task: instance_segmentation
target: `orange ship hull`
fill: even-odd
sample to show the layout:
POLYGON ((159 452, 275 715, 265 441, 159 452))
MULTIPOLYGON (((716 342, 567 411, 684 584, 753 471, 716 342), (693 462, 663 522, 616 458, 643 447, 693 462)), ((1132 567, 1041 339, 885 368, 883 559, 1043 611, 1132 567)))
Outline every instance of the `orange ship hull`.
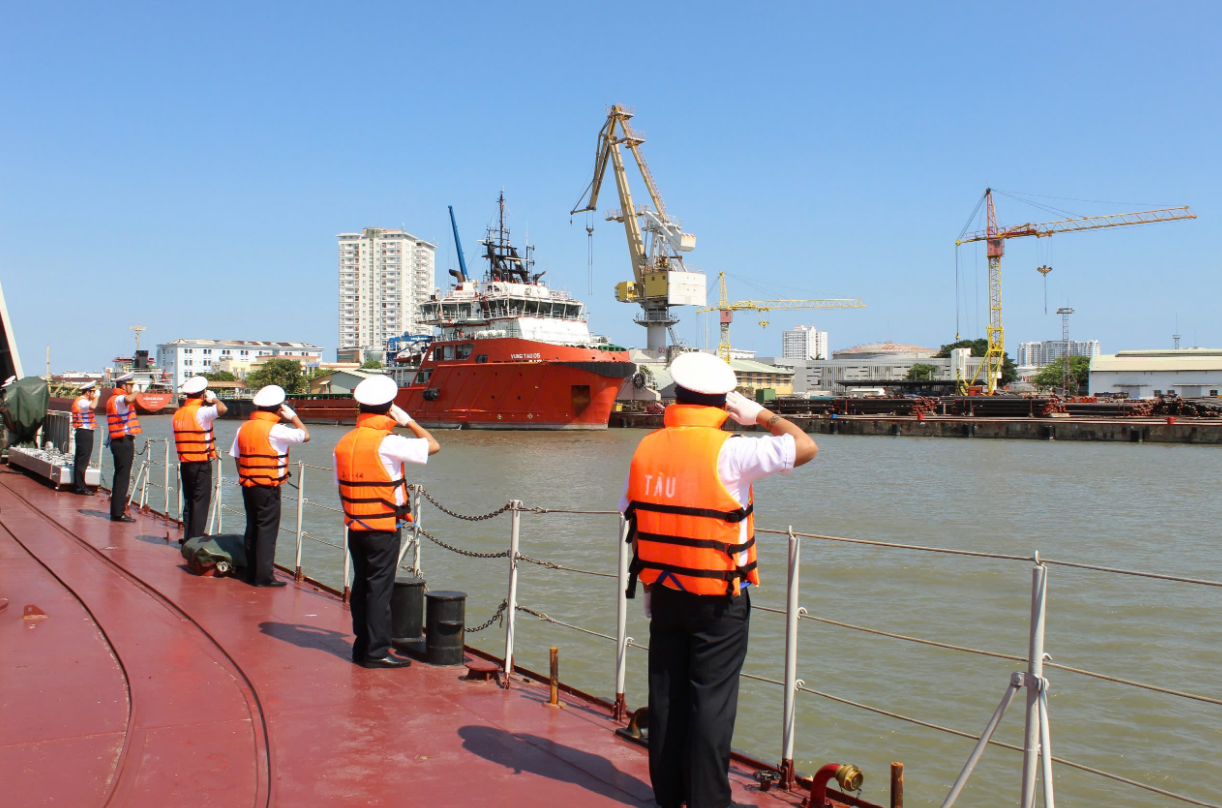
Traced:
MULTIPOLYGON (((526 429, 553 430, 605 430, 619 390, 636 369, 626 352, 557 345, 511 338, 435 342, 429 356, 420 367, 411 384, 402 388, 395 402, 426 428, 526 429), (454 358, 469 348, 471 352, 463 358, 444 359, 448 347, 454 358)), ((312 422, 353 423, 357 412, 351 398, 296 398, 292 405, 303 418, 312 422)))

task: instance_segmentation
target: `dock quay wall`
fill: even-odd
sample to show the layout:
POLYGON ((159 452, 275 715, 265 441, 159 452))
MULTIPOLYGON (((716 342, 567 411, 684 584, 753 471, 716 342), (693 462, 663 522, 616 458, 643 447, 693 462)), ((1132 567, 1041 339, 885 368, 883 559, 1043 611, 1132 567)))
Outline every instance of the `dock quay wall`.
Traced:
MULTIPOLYGON (((1133 442, 1222 445, 1222 424, 1215 420, 1175 419, 1175 423, 1168 423, 1168 419, 1107 419, 1029 418, 995 419, 927 416, 923 418, 899 416, 883 417, 859 416, 791 416, 789 420, 810 434, 825 434, 922 437, 1133 442)), ((663 416, 638 413, 611 413, 610 427, 655 429, 661 427, 663 416)), ((737 431, 763 431, 760 427, 743 427, 728 420, 725 428, 737 431)))

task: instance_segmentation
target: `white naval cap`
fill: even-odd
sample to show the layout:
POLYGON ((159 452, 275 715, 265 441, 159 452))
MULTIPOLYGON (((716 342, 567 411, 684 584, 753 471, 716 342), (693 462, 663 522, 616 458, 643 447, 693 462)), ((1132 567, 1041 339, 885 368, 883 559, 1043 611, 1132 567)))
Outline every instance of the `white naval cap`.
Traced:
POLYGON ((259 390, 253 398, 253 402, 256 407, 275 407, 281 405, 285 400, 286 395, 284 389, 277 385, 267 385, 259 390))
POLYGON ((129 372, 115 378, 115 384, 121 384, 125 383, 134 379, 134 373, 129 372))
POLYGON ((672 362, 669 368, 670 374, 676 385, 697 393, 708 395, 724 395, 734 390, 737 385, 736 376, 730 365, 715 355, 699 352, 688 352, 680 355, 672 362))
POLYGON ((208 387, 208 379, 201 375, 196 375, 186 380, 181 387, 181 392, 185 394, 189 395, 201 392, 208 387))
POLYGON ((9 376, 1 385, 0 383, 0 388, 6 388, 12 385, 16 380, 16 376, 9 376))
POLYGON ((78 389, 81 392, 86 392, 92 390, 96 385, 96 381, 89 381, 80 385, 78 389))
POLYGON ((354 397, 359 404, 371 406, 381 406, 394 401, 399 389, 393 378, 384 374, 367 378, 360 382, 353 391, 354 397))

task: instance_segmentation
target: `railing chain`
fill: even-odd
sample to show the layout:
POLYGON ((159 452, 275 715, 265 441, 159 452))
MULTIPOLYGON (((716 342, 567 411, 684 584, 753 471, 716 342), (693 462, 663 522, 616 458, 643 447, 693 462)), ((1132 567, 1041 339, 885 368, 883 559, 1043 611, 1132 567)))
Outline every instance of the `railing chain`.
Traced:
POLYGON ((437 538, 420 528, 419 533, 443 548, 460 555, 468 557, 485 559, 508 558, 510 554, 508 550, 496 553, 480 553, 461 549, 453 546, 437 538))
POLYGON ((479 626, 465 629, 465 632, 471 633, 481 631, 487 629, 499 620, 502 626, 504 621, 503 616, 508 606, 508 602, 504 599, 492 617, 479 626))
MULTIPOLYGON (((474 522, 488 520, 508 511, 512 508, 512 503, 508 503, 502 507, 488 514, 477 516, 471 516, 460 514, 449 509, 442 505, 436 500, 421 486, 419 490, 422 496, 437 508, 448 515, 461 520, 474 522)), ((489 557, 498 557, 496 556, 486 556, 489 557)))

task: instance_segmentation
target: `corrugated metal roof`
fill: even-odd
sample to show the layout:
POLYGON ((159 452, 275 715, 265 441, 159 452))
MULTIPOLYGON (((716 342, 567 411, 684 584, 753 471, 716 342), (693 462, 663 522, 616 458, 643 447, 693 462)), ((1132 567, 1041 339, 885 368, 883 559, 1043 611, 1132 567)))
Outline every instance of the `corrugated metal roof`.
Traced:
POLYGON ((764 373, 770 374, 793 375, 795 371, 791 368, 774 366, 751 360, 732 359, 730 363, 733 370, 737 373, 753 373, 757 374, 764 373))

